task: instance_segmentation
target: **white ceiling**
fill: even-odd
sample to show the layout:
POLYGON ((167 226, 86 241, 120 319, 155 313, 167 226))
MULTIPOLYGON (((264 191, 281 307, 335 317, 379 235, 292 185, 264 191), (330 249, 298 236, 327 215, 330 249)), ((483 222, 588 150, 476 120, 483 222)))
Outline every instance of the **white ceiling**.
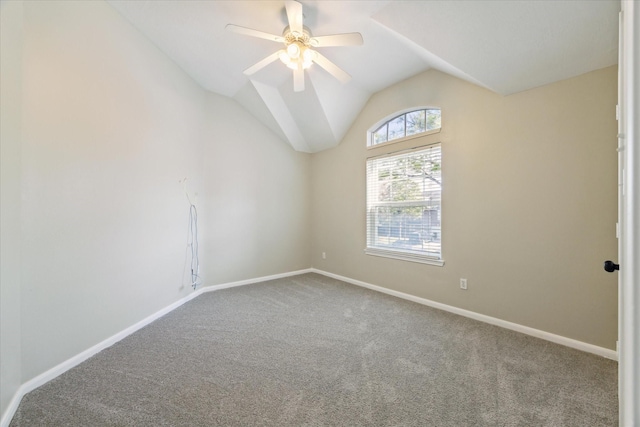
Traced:
POLYGON ((234 33, 224 29, 228 23, 280 35, 287 23, 283 1, 139 0, 106 0, 198 82, 203 88, 235 99, 257 118, 298 151, 317 152, 337 145, 372 94, 384 88, 428 69, 433 68, 485 87, 503 96, 617 64, 618 13, 620 9, 619 0, 574 0, 378 1, 357 0, 352 1, 302 0, 305 24, 316 36, 359 31, 365 40, 363 46, 317 48, 321 53, 353 77, 350 82, 343 85, 316 64, 305 72, 306 88, 304 92, 294 92, 292 72, 277 60, 250 77, 243 75, 244 70, 282 47, 279 43, 234 33))

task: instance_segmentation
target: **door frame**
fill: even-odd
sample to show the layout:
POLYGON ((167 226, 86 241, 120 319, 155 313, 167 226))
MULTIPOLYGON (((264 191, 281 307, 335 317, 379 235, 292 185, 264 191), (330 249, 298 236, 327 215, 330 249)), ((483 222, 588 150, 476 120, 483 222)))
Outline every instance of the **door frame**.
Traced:
POLYGON ((622 0, 620 17, 619 84, 619 131, 620 173, 619 212, 620 230, 619 253, 620 270, 619 279, 619 378, 620 426, 640 426, 640 355, 640 261, 640 191, 640 20, 640 4, 632 0, 622 0))

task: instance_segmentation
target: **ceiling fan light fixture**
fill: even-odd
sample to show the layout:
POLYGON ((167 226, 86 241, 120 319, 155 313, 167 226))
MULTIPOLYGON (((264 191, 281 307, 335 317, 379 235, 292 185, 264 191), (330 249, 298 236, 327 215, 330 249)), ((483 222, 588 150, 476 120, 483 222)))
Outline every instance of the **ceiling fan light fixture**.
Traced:
POLYGON ((291 59, 286 50, 281 50, 279 53, 279 58, 283 64, 288 65, 291 61, 291 59))
POLYGON ((299 58, 301 53, 301 49, 298 43, 291 43, 286 48, 288 56, 290 57, 290 59, 294 60, 299 58))
POLYGON ((311 62, 314 58, 314 53, 311 49, 305 48, 303 52, 302 57, 304 62, 311 62))
POLYGON ((293 42, 286 47, 286 49, 280 51, 278 56, 282 63, 291 69, 296 70, 300 68, 307 69, 311 66, 315 56, 313 51, 303 44, 297 42, 293 42))

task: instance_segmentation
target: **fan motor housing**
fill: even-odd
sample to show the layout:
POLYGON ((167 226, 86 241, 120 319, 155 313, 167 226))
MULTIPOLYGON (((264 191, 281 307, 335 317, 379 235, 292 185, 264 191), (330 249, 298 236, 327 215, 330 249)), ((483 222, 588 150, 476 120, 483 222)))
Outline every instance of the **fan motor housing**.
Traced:
POLYGON ((291 31, 289 26, 286 26, 283 32, 283 36, 285 40, 285 45, 289 45, 293 43, 297 42, 307 47, 314 46, 314 40, 312 36, 311 32, 307 26, 303 26, 303 33, 301 34, 291 31))

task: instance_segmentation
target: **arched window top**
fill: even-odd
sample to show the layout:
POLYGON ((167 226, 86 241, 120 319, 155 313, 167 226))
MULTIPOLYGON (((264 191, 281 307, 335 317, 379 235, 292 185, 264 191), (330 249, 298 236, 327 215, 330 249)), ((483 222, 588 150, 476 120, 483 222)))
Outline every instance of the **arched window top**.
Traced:
POLYGON ((436 132, 440 130, 441 126, 441 112, 440 108, 434 107, 425 107, 427 108, 414 109, 395 115, 390 119, 368 132, 368 146, 373 146, 385 143, 436 132))

